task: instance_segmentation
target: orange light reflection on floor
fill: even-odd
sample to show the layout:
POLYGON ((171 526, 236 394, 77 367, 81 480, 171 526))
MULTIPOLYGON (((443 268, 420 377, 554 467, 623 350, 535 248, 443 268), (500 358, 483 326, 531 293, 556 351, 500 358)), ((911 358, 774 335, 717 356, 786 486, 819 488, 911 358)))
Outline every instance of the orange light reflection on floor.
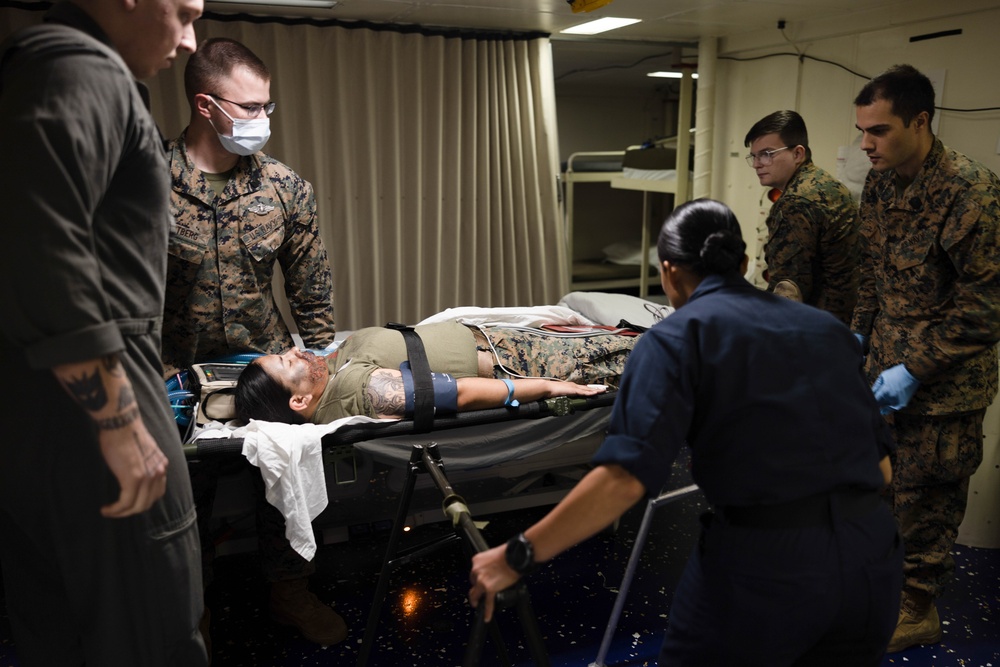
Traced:
POLYGON ((400 603, 402 613, 404 617, 409 617, 414 615, 419 612, 423 597, 420 591, 413 589, 405 589, 402 593, 400 603))

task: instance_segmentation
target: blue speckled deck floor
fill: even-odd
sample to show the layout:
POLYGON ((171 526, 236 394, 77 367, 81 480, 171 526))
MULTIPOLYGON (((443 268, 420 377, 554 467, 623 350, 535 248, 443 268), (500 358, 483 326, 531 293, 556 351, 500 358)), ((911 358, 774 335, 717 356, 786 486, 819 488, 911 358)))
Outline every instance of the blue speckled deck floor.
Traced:
MULTIPOLYGON (((267 618, 265 590, 255 553, 225 556, 216 561, 216 580, 208 596, 213 615, 214 667, 355 665, 388 535, 376 534, 320 548, 312 589, 347 619, 351 634, 342 645, 323 648, 299 638, 294 630, 277 626, 267 618)), ((586 666, 594 661, 642 517, 641 507, 625 515, 616 533, 605 533, 575 548, 529 579, 531 599, 553 667, 586 666)), ((460 664, 473 615, 466 602, 468 558, 457 542, 428 557, 400 567, 393 574, 378 629, 378 640, 369 664, 376 667, 442 667, 460 664)), ((606 665, 621 667, 654 666, 675 583, 695 537, 697 515, 703 508, 699 494, 659 508, 606 665)), ((936 646, 918 647, 884 658, 882 666, 929 667, 1000 667, 1000 551, 958 546, 955 555, 958 566, 955 581, 939 604, 945 639, 936 646)), ((543 510, 530 509, 496 515, 483 531, 489 543, 498 544, 539 517, 543 510)), ((497 619, 514 664, 526 667, 531 664, 514 611, 505 609, 497 619)), ((0 667, 16 666, 6 616, 0 616, 0 667)), ((425 525, 407 537, 422 540, 449 533, 447 524, 425 525)), ((491 641, 487 639, 480 664, 486 667, 502 664, 491 641)))

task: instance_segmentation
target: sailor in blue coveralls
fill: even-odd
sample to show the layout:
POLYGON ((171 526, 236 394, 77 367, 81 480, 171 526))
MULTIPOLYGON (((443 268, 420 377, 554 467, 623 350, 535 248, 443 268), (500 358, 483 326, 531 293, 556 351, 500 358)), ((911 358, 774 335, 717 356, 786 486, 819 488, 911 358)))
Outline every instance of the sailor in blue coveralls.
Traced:
POLYGON ((828 313, 756 289, 742 278, 746 265, 745 247, 735 215, 722 203, 699 199, 677 208, 663 225, 658 244, 662 285, 677 311, 656 325, 638 342, 626 366, 606 439, 594 459, 596 466, 549 515, 506 544, 474 556, 469 597, 473 605, 486 604, 487 621, 492 615, 495 594, 564 550, 603 529, 639 500, 661 492, 682 443, 690 445, 693 477, 714 509, 701 517, 701 535, 677 587, 659 665, 878 665, 895 625, 902 582, 902 547, 894 519, 878 493, 891 476, 887 457, 893 446, 861 368, 861 350, 849 330, 828 313))

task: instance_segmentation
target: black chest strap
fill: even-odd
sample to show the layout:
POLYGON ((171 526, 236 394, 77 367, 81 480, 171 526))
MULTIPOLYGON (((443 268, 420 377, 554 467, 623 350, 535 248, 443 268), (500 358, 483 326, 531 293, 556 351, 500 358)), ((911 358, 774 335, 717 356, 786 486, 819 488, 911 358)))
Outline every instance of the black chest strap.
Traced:
POLYGON ((415 433, 425 433, 431 431, 435 412, 434 405, 434 391, 431 371, 422 340, 412 326, 391 322, 386 324, 385 328, 399 331, 403 336, 406 348, 414 385, 414 401, 413 420, 415 433))

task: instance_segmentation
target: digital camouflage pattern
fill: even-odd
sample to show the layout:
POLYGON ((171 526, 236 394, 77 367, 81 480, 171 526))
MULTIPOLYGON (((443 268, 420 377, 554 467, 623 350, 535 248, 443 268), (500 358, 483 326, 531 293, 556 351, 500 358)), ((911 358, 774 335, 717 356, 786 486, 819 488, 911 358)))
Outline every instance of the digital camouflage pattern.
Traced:
POLYGON ((163 338, 163 360, 167 371, 236 352, 280 353, 294 344, 273 296, 272 280, 276 260, 281 267, 293 318, 307 348, 324 348, 332 342, 335 334, 332 298, 332 280, 327 252, 320 237, 316 217, 316 203, 312 187, 287 166, 260 152, 240 159, 221 196, 217 197, 209 182, 188 157, 183 137, 170 143, 171 207, 177 226, 170 236, 163 338))
POLYGON ((985 167, 935 141, 914 181, 898 193, 893 171, 869 173, 861 201, 862 277, 851 330, 871 337, 865 368, 872 383, 883 370, 901 363, 921 382, 909 405, 888 418, 898 447, 894 455, 891 503, 906 546, 904 569, 907 587, 939 596, 955 568, 950 553, 967 504, 968 479, 981 462, 983 445, 982 419, 997 390, 998 373, 996 348, 1000 327, 1000 180, 985 167))
POLYGON ((519 376, 556 378, 583 384, 604 384, 614 388, 618 388, 627 358, 640 336, 617 334, 563 337, 546 335, 523 330, 501 327, 483 329, 492 344, 497 365, 494 369, 494 377, 499 378, 515 378, 519 376))
POLYGON ((801 296, 801 302, 826 310, 848 325, 857 298, 859 254, 857 207, 847 188, 828 173, 807 160, 793 175, 782 194, 773 205, 767 218, 768 239, 764 248, 769 290, 783 295, 794 294, 796 287, 801 296))
POLYGON ((893 473, 891 503, 906 547, 904 574, 907 588, 924 591, 935 598, 940 596, 953 575, 955 564, 951 552, 965 513, 970 477, 981 463, 983 450, 983 420, 985 409, 956 415, 915 415, 898 413, 888 418, 897 446, 892 458, 893 473))
POLYGON ((901 194, 897 194, 893 172, 870 172, 862 197, 860 210, 863 253, 859 299, 851 325, 853 331, 871 336, 866 368, 872 382, 883 370, 901 363, 922 383, 904 412, 934 415, 958 413, 987 408, 997 392, 998 374, 996 344, 1000 337, 1000 179, 982 165, 943 146, 937 138, 915 180, 901 194))

